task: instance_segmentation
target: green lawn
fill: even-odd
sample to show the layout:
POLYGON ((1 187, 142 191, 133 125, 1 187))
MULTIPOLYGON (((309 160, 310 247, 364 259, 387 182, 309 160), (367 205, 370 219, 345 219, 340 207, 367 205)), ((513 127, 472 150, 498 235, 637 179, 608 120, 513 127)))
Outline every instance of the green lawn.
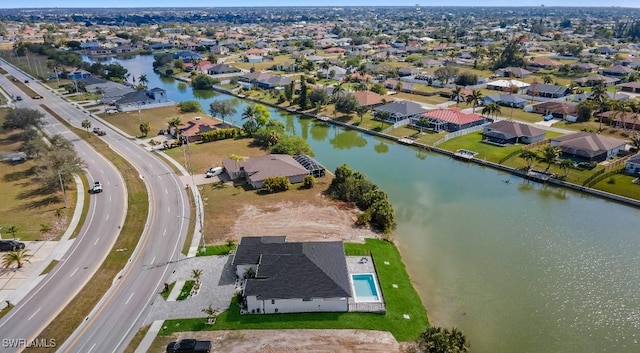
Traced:
POLYGON ((594 185, 593 188, 607 192, 632 198, 640 201, 640 184, 634 184, 632 181, 637 177, 634 177, 622 174, 617 174, 601 181, 594 185))
POLYGON ((160 337, 181 331, 229 330, 248 329, 363 329, 387 331, 391 332, 398 341, 413 341, 428 325, 428 319, 423 305, 409 278, 399 253, 394 245, 384 241, 372 239, 367 239, 366 244, 357 244, 345 243, 345 250, 347 254, 360 255, 371 252, 375 262, 381 287, 386 304, 387 310, 386 315, 367 313, 305 313, 261 315, 240 315, 235 297, 231 302, 229 309, 218 316, 214 325, 207 325, 204 318, 167 320, 159 333, 160 337), (411 319, 404 319, 403 314, 408 314, 411 319), (393 288, 393 284, 397 284, 398 288, 393 288))
POLYGON ((238 245, 234 245, 230 248, 225 244, 223 245, 210 245, 205 247, 206 251, 204 252, 198 252, 196 256, 205 256, 226 255, 230 254, 231 251, 236 249, 238 245))
POLYGON ((439 145, 437 147, 454 152, 459 149, 464 149, 476 152, 478 153, 477 158, 497 163, 504 157, 513 152, 521 149, 523 145, 513 145, 502 147, 481 142, 482 140, 482 133, 480 131, 454 138, 439 145))
MULTIPOLYGON (((598 165, 595 169, 589 170, 568 169, 565 181, 579 185, 582 185, 585 180, 595 173, 604 168, 602 165, 598 165)), ((517 169, 522 169, 526 168, 526 162, 523 158, 515 157, 509 159, 502 164, 517 169)), ((548 171, 560 177, 564 177, 565 171, 555 165, 552 165, 548 171)), ((538 161, 534 161, 531 168, 538 170, 546 170, 547 164, 538 161)), ((538 149, 534 149, 535 152, 538 149)))
POLYGON ((190 295, 191 291, 195 285, 195 281, 193 280, 187 280, 182 288, 180 293, 176 299, 178 301, 186 300, 190 295))
POLYGON ((161 293, 160 294, 165 301, 166 301, 169 295, 173 289, 175 285, 176 282, 175 281, 169 284, 169 288, 168 290, 164 290, 164 288, 163 288, 161 293))

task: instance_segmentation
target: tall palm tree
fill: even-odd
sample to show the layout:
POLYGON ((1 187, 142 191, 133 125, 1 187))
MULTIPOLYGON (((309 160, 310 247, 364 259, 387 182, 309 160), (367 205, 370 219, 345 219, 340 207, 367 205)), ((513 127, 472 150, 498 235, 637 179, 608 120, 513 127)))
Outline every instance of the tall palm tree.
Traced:
POLYGON ((230 159, 234 161, 235 161, 235 167, 236 173, 238 170, 238 162, 244 161, 244 157, 238 156, 234 154, 233 154, 228 158, 230 159))
POLYGON ((182 124, 180 117, 175 117, 171 119, 170 119, 168 123, 169 129, 171 132, 171 128, 176 128, 182 124))
POLYGON ((473 113, 475 113, 475 109, 478 104, 479 104, 483 97, 483 96, 482 92, 478 89, 474 89, 471 94, 467 96, 467 102, 472 104, 473 106, 473 113))
POLYGON ((141 122, 139 126, 140 131, 143 136, 143 137, 147 137, 151 129, 151 126, 149 121, 144 121, 146 122, 141 122))
POLYGON ((147 77, 146 74, 141 74, 138 79, 139 84, 146 86, 147 83, 149 82, 147 77))
POLYGON ((456 104, 457 107, 459 103, 463 98, 462 87, 460 86, 456 86, 452 91, 452 99, 455 100, 456 104))
POLYGON ((89 134, 89 129, 91 128, 92 124, 90 120, 86 119, 81 122, 81 126, 86 129, 87 133, 88 136, 89 134))
POLYGON ((6 253, 2 257, 2 265, 4 268, 8 268, 15 264, 16 264, 18 269, 22 268, 24 262, 29 262, 30 264, 29 258, 33 256, 29 254, 27 249, 14 249, 6 253))
POLYGON ((43 238, 44 238, 45 235, 50 232, 52 228, 51 227, 50 225, 44 223, 40 225, 40 232, 43 238))
POLYGON ((493 102, 488 104, 483 108, 481 113, 484 115, 489 115, 487 116, 495 115, 496 117, 501 113, 501 109, 499 105, 493 102))
POLYGON ((561 152, 560 148, 557 146, 545 145, 540 151, 539 159, 543 162, 548 164, 545 170, 547 173, 550 168, 551 164, 555 163, 561 152))
POLYGON ((574 163, 572 160, 568 159, 563 159, 559 161, 558 166, 559 167, 564 171, 564 177, 566 178, 568 174, 569 169, 574 167, 574 163))
POLYGON ((636 133, 638 132, 634 133, 631 139, 632 146, 636 148, 639 153, 640 151, 640 133, 636 133))
MULTIPOLYGON (((607 91, 606 93, 606 88, 602 82, 600 82, 593 86, 591 94, 588 99, 595 102, 595 107, 598 112, 602 112, 605 104, 608 98, 607 91)), ((599 130, 602 130, 602 114, 599 117, 599 130)))
POLYGON ((192 272, 192 276, 194 279, 196 283, 200 283, 200 279, 202 274, 202 270, 198 269, 193 269, 192 272))
POLYGON ((520 154, 519 156, 525 160, 527 164, 527 169, 530 169, 534 160, 537 158, 537 154, 531 150, 527 149, 523 149, 520 154))
POLYGON ((363 117, 366 113, 368 111, 368 107, 364 105, 358 105, 355 110, 360 119, 360 123, 364 122, 363 121, 363 117))

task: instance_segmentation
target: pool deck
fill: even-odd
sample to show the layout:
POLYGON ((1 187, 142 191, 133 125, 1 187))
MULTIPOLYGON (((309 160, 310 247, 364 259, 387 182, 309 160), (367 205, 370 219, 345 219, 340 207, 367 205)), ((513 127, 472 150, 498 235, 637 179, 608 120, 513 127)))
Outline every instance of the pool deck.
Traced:
POLYGON ((380 293, 378 293, 382 300, 381 302, 356 302, 353 297, 348 299, 349 307, 349 312, 365 312, 386 313, 386 308, 384 304, 383 294, 381 291, 381 286, 378 280, 377 273, 372 258, 369 256, 347 256, 346 259, 347 269, 350 276, 354 274, 365 274, 370 273, 374 275, 380 293))

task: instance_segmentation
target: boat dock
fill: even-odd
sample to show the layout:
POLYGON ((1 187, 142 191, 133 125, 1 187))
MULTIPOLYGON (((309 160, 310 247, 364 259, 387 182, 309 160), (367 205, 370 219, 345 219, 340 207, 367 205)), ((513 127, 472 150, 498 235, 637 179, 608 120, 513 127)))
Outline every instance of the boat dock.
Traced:
POLYGON ((458 158, 465 160, 470 160, 474 158, 478 153, 473 151, 462 149, 458 149, 454 154, 455 157, 458 158))

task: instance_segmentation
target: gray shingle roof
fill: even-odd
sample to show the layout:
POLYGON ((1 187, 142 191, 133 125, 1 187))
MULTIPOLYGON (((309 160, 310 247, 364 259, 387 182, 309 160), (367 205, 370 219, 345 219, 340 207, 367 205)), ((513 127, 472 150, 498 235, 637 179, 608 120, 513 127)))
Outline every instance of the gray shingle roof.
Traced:
POLYGON ((257 296, 259 300, 297 298, 325 298, 350 297, 351 293, 343 246, 342 242, 314 242, 292 243, 281 242, 285 237, 278 237, 272 242, 264 237, 260 238, 252 237, 247 241, 243 238, 234 259, 236 265, 236 258, 240 256, 239 262, 243 259, 259 259, 259 263, 255 278, 246 280, 245 295, 250 296, 257 296), (249 246, 249 250, 242 249, 243 246, 249 246))
POLYGON ((506 120, 502 120, 491 124, 486 126, 485 125, 485 129, 489 129, 493 130, 492 133, 498 132, 505 135, 507 138, 518 137, 532 137, 546 134, 545 131, 537 128, 530 125, 518 123, 506 120))
POLYGON ((551 140, 557 142, 564 152, 566 153, 584 156, 594 156, 607 151, 617 148, 626 144, 626 142, 624 141, 591 133, 582 132, 556 137, 551 140))
POLYGON ((411 116, 420 114, 426 111, 422 106, 416 103, 408 101, 397 101, 375 108, 376 111, 386 111, 392 114, 400 115, 405 116, 411 116))

